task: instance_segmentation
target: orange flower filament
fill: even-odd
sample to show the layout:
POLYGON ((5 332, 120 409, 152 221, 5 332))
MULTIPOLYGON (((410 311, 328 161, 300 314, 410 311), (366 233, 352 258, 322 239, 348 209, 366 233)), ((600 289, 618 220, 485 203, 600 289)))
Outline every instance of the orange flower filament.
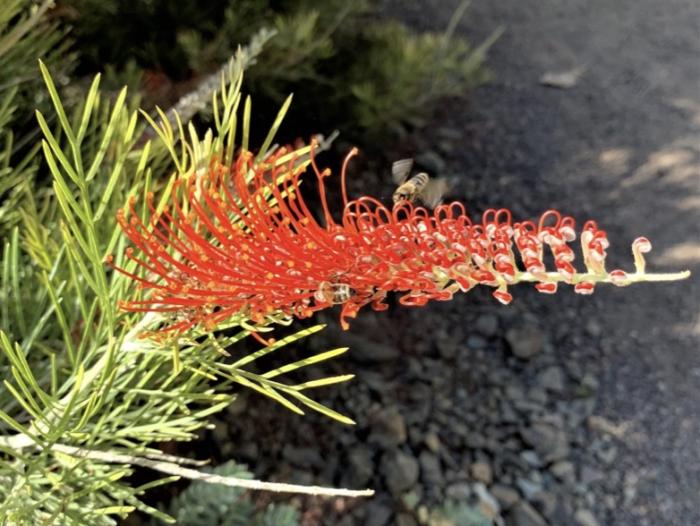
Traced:
POLYGON ((431 300, 448 301, 456 291, 465 292, 479 284, 494 287, 493 297, 506 305, 512 300, 508 286, 530 280, 541 293, 555 293, 560 282, 571 284, 576 292, 590 295, 599 281, 622 286, 637 281, 680 279, 685 274, 645 275, 643 254, 652 247, 644 237, 634 241, 635 273, 605 269, 607 235, 591 220, 584 225, 580 238, 586 272, 580 274, 573 265, 575 254, 569 244, 577 238, 574 220, 550 209, 537 221, 514 222, 508 209, 486 210, 479 223, 470 221, 464 206, 458 202, 438 206, 432 212, 403 201, 389 208, 370 196, 348 201, 345 179, 347 165, 355 150, 348 154, 341 173, 343 206, 341 222, 334 221, 328 203, 324 180, 331 172, 318 170, 311 147, 311 164, 318 183, 324 221, 317 221, 300 192, 300 178, 305 169, 285 148, 258 164, 249 151, 241 153, 231 168, 214 163, 206 172, 179 179, 175 183, 170 206, 158 213, 149 194, 150 222, 142 223, 132 201, 116 218, 133 245, 125 254, 145 271, 137 274, 118 268, 150 292, 143 297, 120 304, 126 310, 172 313, 172 322, 163 330, 180 332, 199 324, 210 330, 229 317, 241 314, 259 324, 273 312, 303 318, 335 304, 342 304, 341 323, 345 329, 361 308, 369 304, 374 310, 386 310, 385 298, 389 292, 401 292, 400 303, 420 307, 431 300), (554 259, 555 271, 548 272, 544 262, 547 251, 554 259))

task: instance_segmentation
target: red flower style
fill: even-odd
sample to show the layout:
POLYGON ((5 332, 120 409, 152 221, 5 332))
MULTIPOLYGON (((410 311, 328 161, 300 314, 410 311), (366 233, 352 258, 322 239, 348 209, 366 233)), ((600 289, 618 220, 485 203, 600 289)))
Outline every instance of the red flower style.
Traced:
MULTIPOLYGON (((172 321, 163 331, 180 332, 201 323, 207 330, 239 313, 259 324, 275 312, 302 318, 335 304, 342 304, 341 323, 344 329, 364 305, 384 311, 387 292, 400 292, 402 305, 421 306, 432 300, 445 301, 480 284, 495 287, 494 297, 506 305, 513 299, 507 287, 522 281, 532 281, 541 293, 555 293, 559 282, 570 283, 579 294, 591 294, 597 282, 606 282, 621 286, 654 278, 644 272, 643 253, 651 248, 645 237, 635 241, 633 248, 637 272, 605 271, 607 236, 592 220, 585 224, 580 237, 586 273, 578 273, 573 265, 575 254, 569 244, 576 239, 575 220, 550 209, 537 221, 513 222, 508 209, 486 211, 479 222, 472 222, 460 202, 441 205, 431 211, 404 201, 389 208, 370 196, 348 200, 345 182, 348 160, 357 153, 354 149, 347 157, 341 171, 343 207, 341 222, 335 222, 328 206, 324 182, 330 171, 320 171, 315 162, 312 145, 310 162, 317 179, 324 221, 317 221, 300 193, 300 178, 306 167, 284 148, 262 162, 255 162, 251 152, 242 152, 231 168, 214 162, 206 172, 176 180, 170 205, 159 214, 153 205, 153 195, 147 196, 152 218, 144 225, 130 201, 128 212, 121 209, 116 218, 133 245, 125 254, 145 271, 142 276, 119 268, 150 294, 121 304, 126 311, 151 311, 175 314, 172 321), (548 272, 544 261, 547 250, 553 257, 556 271, 548 272)), ((678 279, 684 275, 656 275, 659 280, 678 279)))

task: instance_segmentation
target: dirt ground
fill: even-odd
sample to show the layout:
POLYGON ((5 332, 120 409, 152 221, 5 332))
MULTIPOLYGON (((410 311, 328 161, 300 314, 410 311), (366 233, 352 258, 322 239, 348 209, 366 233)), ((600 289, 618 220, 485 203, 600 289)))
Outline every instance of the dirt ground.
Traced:
MULTIPOLYGON (((463 166, 461 190, 468 202, 513 206, 515 212, 533 216, 553 205, 582 219, 593 216, 610 231, 612 258, 621 264, 627 259, 627 245, 636 235, 648 235, 655 247, 649 258, 651 267, 660 271, 690 268, 695 274, 685 282, 636 286, 625 290, 601 290, 588 302, 562 292, 557 298, 527 298, 546 330, 562 329, 564 309, 576 308, 580 322, 566 330, 576 333, 592 320, 600 325, 609 352, 590 356, 602 360, 597 412, 626 427, 625 448, 611 469, 634 473, 640 482, 636 497, 610 515, 608 524, 628 526, 700 524, 700 75, 700 4, 694 0, 610 0, 580 1, 503 0, 474 2, 459 29, 470 39, 484 38, 500 24, 506 31, 491 52, 489 62, 495 80, 477 91, 469 108, 450 107, 444 117, 454 128, 469 123, 464 148, 450 164, 463 166), (581 76, 570 90, 542 86, 538 80, 546 73, 581 70, 581 76)), ((456 1, 435 0, 427 3, 393 2, 391 12, 421 30, 445 27, 456 1)), ((580 345, 591 345, 590 337, 583 336, 580 345)))

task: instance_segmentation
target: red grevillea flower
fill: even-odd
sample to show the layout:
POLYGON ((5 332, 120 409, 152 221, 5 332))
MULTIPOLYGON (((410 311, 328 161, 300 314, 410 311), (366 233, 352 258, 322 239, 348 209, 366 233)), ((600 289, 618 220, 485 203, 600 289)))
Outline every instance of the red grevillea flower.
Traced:
POLYGON ((317 221, 301 195, 300 182, 304 163, 284 149, 262 162, 255 162, 251 152, 242 152, 232 167, 214 163, 207 171, 176 180, 170 205, 158 213, 149 194, 150 222, 142 223, 132 201, 116 218, 133 245, 125 254, 146 272, 134 274, 118 268, 150 293, 120 305, 124 310, 172 313, 172 321, 163 331, 182 331, 199 324, 208 329, 237 314, 261 324, 268 315, 281 314, 303 318, 335 304, 342 304, 341 323, 344 328, 365 304, 384 311, 387 292, 399 292, 402 305, 422 306, 431 300, 446 301, 457 291, 465 292, 479 284, 494 287, 493 297, 507 305, 512 299, 508 286, 525 281, 533 282, 540 293, 555 293, 559 283, 571 284, 578 293, 591 294, 600 281, 622 286, 638 281, 680 279, 688 274, 645 274, 643 254, 652 247, 644 237, 633 243, 636 272, 604 269, 608 237, 592 220, 584 224, 580 237, 585 272, 579 273, 574 266, 575 251, 568 245, 577 238, 574 220, 551 209, 535 221, 514 222, 508 209, 486 211, 479 222, 473 222, 460 202, 440 205, 432 211, 402 201, 390 208, 370 196, 348 201, 344 177, 349 159, 357 153, 355 149, 347 156, 341 171, 343 208, 340 222, 334 221, 327 201, 324 180, 331 172, 318 170, 311 147, 311 164, 318 183, 324 221, 317 221), (544 261, 548 251, 556 267, 548 272, 544 261))

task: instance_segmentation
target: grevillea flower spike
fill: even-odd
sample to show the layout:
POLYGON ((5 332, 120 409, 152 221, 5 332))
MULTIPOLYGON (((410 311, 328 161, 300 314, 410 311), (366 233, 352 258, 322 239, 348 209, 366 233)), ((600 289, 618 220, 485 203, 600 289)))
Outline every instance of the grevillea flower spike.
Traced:
POLYGON ((171 322, 160 331, 178 333, 197 325, 210 329, 236 314, 260 324, 273 315, 303 318, 335 304, 342 304, 341 323, 344 329, 362 307, 369 304, 374 310, 386 310, 385 298, 389 292, 401 292, 400 303, 417 307, 432 300, 449 301, 455 292, 466 292, 479 284, 495 288, 493 296, 504 305, 511 302, 510 285, 531 281, 539 292, 553 294, 561 283, 572 285, 576 293, 591 294, 599 282, 622 286, 643 281, 670 281, 685 278, 690 273, 646 274, 644 256, 652 247, 645 237, 632 242, 635 271, 606 270, 607 234, 593 221, 586 222, 579 236, 585 272, 574 268, 575 251, 569 246, 577 237, 574 220, 551 209, 535 221, 514 222, 508 209, 487 210, 479 222, 472 222, 461 202, 440 205, 431 211, 404 201, 389 208, 371 196, 348 200, 345 181, 348 162, 357 152, 354 148, 346 158, 341 171, 343 209, 340 222, 335 221, 329 207, 324 181, 331 171, 317 169, 312 145, 310 162, 318 184, 324 221, 317 221, 301 195, 300 179, 307 166, 285 148, 259 163, 250 152, 243 151, 231 167, 213 162, 207 171, 176 180, 170 205, 159 213, 153 205, 153 195, 147 197, 151 218, 144 224, 131 203, 117 215, 118 222, 133 245, 125 254, 145 271, 139 274, 117 269, 131 277, 147 294, 120 305, 126 311, 153 311, 169 314, 171 322), (545 265, 546 252, 552 255, 555 269, 548 270, 545 265))

